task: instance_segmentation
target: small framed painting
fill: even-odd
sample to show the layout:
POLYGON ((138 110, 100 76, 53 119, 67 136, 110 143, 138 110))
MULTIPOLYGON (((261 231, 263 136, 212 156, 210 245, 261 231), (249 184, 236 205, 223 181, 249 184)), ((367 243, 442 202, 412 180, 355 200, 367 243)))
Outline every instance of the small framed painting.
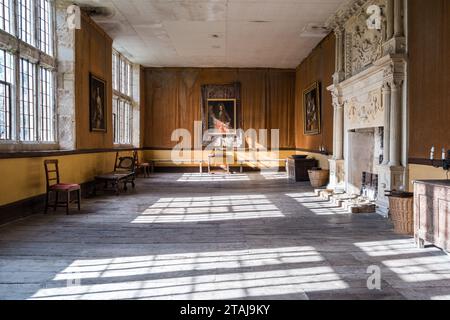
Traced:
POLYGON ((321 112, 320 89, 320 82, 315 82, 304 91, 303 96, 304 125, 304 135, 317 135, 321 133, 321 112))
POLYGON ((207 102, 208 107, 207 126, 208 130, 211 135, 231 135, 236 134, 237 124, 236 103, 236 99, 208 99, 207 102))
POLYGON ((90 77, 90 130, 93 132, 107 132, 107 118, 106 109, 107 111, 106 98, 107 95, 106 90, 106 81, 96 76, 91 73, 90 77))

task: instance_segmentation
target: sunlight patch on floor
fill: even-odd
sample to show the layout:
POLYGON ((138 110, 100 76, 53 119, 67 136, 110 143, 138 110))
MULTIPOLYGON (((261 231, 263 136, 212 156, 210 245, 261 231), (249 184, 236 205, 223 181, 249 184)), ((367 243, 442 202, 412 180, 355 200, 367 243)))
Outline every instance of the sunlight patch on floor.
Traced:
POLYGON ((293 199, 299 203, 304 207, 308 209, 313 213, 317 215, 349 215, 348 211, 341 207, 337 206, 333 204, 329 201, 324 200, 320 197, 314 193, 308 192, 307 193, 303 193, 287 194, 285 195, 293 199))
POLYGON ((284 217, 284 215, 265 195, 239 195, 237 196, 220 196, 204 197, 182 198, 162 198, 148 208, 131 223, 187 223, 248 219, 284 217))
POLYGON ((185 173, 182 177, 178 179, 178 182, 220 182, 243 181, 250 181, 249 176, 245 174, 230 174, 222 173, 214 174, 202 173, 204 174, 196 173, 185 173))
POLYGON ((267 180, 287 180, 288 178, 287 173, 285 172, 267 171, 261 171, 261 176, 262 176, 267 180))
POLYGON ((446 255, 442 256, 434 256, 392 260, 383 261, 383 264, 400 277, 404 282, 422 282, 429 281, 450 280, 450 257, 446 255))
POLYGON ((435 296, 431 297, 430 301, 431 300, 440 300, 449 301, 450 299, 450 294, 448 295, 435 296))
POLYGON ((390 240, 378 241, 370 242, 366 242, 356 243, 354 244, 369 256, 373 257, 386 256, 391 256, 404 254, 425 253, 433 251, 435 252, 439 250, 434 248, 424 249, 420 249, 415 246, 414 239, 394 239, 390 240))
POLYGON ((193 271, 224 269, 251 268, 265 266, 273 266, 286 264, 311 263, 322 262, 323 258, 311 247, 293 247, 289 248, 282 248, 278 251, 272 250, 246 250, 204 253, 173 254, 161 255, 88 260, 78 260, 55 277, 55 281, 72 279, 73 275, 77 275, 80 279, 120 277, 163 273, 193 271))
POLYGON ((324 258, 312 247, 285 247, 285 248, 189 253, 131 257, 123 257, 108 259, 78 260, 55 277, 54 282, 34 294, 31 299, 169 299, 232 299, 289 294, 302 294, 311 292, 348 289, 348 284, 341 279, 330 266, 324 265, 324 258), (65 282, 78 284, 68 286, 65 282))

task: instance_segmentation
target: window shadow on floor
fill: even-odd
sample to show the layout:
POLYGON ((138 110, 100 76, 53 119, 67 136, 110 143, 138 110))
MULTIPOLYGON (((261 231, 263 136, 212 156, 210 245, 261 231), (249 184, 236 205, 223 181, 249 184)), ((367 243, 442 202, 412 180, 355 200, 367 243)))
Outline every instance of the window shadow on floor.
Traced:
POLYGON ((235 182, 218 192, 208 183, 195 187, 176 181, 179 174, 138 181, 137 193, 118 197, 102 196, 85 202, 85 210, 90 214, 68 216, 60 215, 36 216, 2 227, 0 231, 0 298, 5 299, 256 299, 434 299, 450 298, 450 258, 437 248, 416 249, 412 238, 395 235, 389 222, 377 215, 351 215, 342 213, 329 204, 316 198, 308 187, 279 180, 266 181, 252 178, 245 182, 235 182), (371 266, 378 266, 381 271, 381 290, 368 290, 367 285, 368 276, 367 269, 371 266))

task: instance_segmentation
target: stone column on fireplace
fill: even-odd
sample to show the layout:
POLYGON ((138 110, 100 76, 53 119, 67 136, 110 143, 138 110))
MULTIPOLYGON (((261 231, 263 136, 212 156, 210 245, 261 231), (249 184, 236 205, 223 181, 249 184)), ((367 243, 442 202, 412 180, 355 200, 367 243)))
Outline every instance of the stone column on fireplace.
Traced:
POLYGON ((387 0, 386 11, 386 30, 387 28, 386 35, 386 40, 391 40, 394 34, 394 0, 387 0))
POLYGON ((384 129, 384 137, 383 142, 384 148, 383 161, 383 165, 389 165, 390 159, 390 127, 391 105, 391 88, 388 82, 385 82, 382 89, 383 102, 385 110, 384 119, 385 124, 384 129))
POLYGON ((335 66, 335 73, 333 76, 333 80, 335 84, 336 84, 344 80, 345 74, 345 69, 344 71, 345 63, 345 41, 344 43, 345 29, 341 26, 337 26, 334 30, 335 35, 336 39, 335 50, 335 59, 336 57, 335 66))
POLYGON ((337 92, 332 93, 333 99, 333 105, 335 118, 334 127, 334 132, 335 142, 333 148, 333 154, 335 160, 343 160, 343 144, 344 136, 343 138, 344 130, 344 107, 340 97, 337 92))
POLYGON ((342 192, 345 190, 344 159, 344 106, 339 92, 336 88, 330 87, 327 89, 330 90, 332 95, 333 101, 334 118, 333 131, 333 158, 329 160, 330 172, 330 182, 327 188, 338 192, 342 192))
POLYGON ((383 90, 383 99, 385 108, 384 141, 384 159, 383 163, 379 168, 379 195, 377 200, 378 212, 386 217, 389 209, 389 200, 385 195, 386 191, 393 190, 401 190, 405 185, 405 168, 402 164, 401 158, 402 150, 402 130, 403 126, 402 115, 403 93, 403 86, 405 74, 405 61, 401 58, 390 58, 391 62, 385 66, 383 90))
POLYGON ((399 167, 401 163, 402 127, 402 116, 401 112, 402 104, 402 85, 403 81, 395 79, 391 83, 391 93, 390 116, 390 121, 389 125, 390 129, 390 159, 389 164, 393 167, 399 167))
POLYGON ((402 53, 406 53, 406 48, 405 25, 403 0, 387 0, 386 17, 386 41, 383 45, 383 51, 385 55, 389 54, 402 53))
POLYGON ((398 38, 403 37, 404 35, 404 30, 403 9, 403 0, 395 0, 394 3, 394 36, 398 38))
MULTIPOLYGON (((336 192, 344 192, 345 188, 344 160, 343 155, 344 127, 344 107, 338 90, 331 87, 327 89, 332 92, 333 104, 333 110, 334 114, 333 121, 333 158, 329 160, 330 178, 330 182, 327 188, 336 192)), ((336 38, 336 50, 335 73, 333 76, 333 81, 336 85, 345 79, 345 31, 344 27, 339 24, 335 26, 334 30, 336 38)))

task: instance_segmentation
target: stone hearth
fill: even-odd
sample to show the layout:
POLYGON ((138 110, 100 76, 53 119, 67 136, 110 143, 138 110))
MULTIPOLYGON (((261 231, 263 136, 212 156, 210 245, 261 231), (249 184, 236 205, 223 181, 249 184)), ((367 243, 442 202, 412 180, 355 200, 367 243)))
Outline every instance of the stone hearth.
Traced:
POLYGON ((330 189, 316 189, 315 192, 316 195, 324 200, 329 201, 331 205, 342 208, 349 213, 355 214, 360 213, 372 213, 376 212, 376 201, 370 199, 366 197, 357 195, 350 195, 347 193, 340 193, 330 189))

